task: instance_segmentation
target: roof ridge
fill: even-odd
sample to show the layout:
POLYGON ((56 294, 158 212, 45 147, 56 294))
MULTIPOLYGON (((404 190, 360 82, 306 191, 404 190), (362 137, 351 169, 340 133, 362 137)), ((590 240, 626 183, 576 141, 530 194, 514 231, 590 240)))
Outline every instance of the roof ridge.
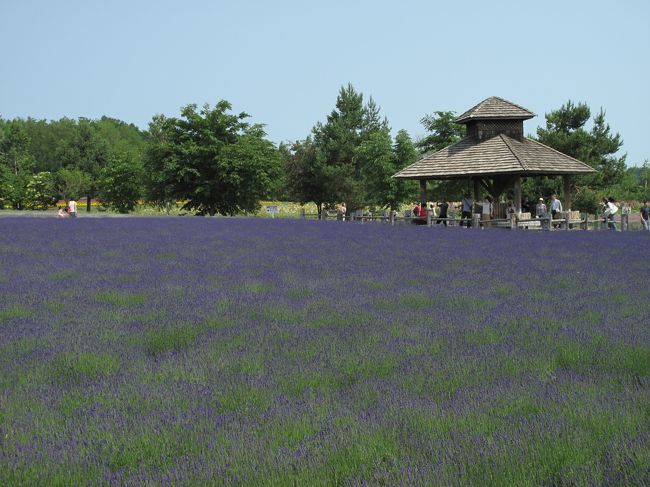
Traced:
POLYGON ((528 112, 532 114, 534 114, 535 113, 526 108, 511 101, 501 97, 497 96, 493 96, 489 98, 495 98, 509 104, 514 106, 520 109, 528 112))
POLYGON ((473 119, 477 120, 486 119, 496 119, 500 118, 507 119, 519 119, 524 120, 535 117, 535 113, 522 106, 503 98, 496 96, 491 96, 483 100, 464 112, 454 120, 457 123, 465 123, 473 119), (507 112, 502 115, 499 114, 499 111, 507 112))
POLYGON ((523 160, 520 155, 516 152, 514 148, 510 143, 508 139, 512 139, 510 137, 505 134, 499 134, 499 137, 501 137, 505 144, 513 155, 517 160, 524 171, 528 171, 528 167, 524 164, 523 160))

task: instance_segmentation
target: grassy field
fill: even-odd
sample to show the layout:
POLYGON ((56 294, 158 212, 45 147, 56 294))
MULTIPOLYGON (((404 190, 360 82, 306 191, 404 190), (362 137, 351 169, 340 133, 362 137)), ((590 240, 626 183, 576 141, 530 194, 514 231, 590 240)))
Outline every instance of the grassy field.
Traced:
POLYGON ((643 232, 518 232, 275 219, 134 218, 68 219, 0 218, 0 485, 545 485, 646 485, 650 483, 650 270, 650 235, 643 232))

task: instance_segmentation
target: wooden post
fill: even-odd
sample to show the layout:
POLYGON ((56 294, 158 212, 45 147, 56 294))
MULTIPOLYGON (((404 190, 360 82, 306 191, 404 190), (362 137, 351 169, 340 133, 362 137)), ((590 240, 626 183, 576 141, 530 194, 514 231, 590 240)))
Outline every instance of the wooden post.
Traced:
POLYGON ((395 222, 395 210, 391 210, 389 215, 390 221, 391 226, 394 226, 395 222))
POLYGON ((300 208, 300 217, 303 219, 305 219, 305 210, 304 208, 300 208))
POLYGON ((570 211, 567 211, 565 214, 565 230, 567 231, 569 230, 570 220, 570 211))
POLYGON ((563 207, 564 211, 570 211, 572 206, 571 195, 571 175, 563 175, 564 191, 564 200, 563 207))
POLYGON ((431 208, 427 208, 426 211, 426 218, 427 226, 432 226, 432 223, 433 211, 431 208))
POLYGON ((478 176, 473 178, 474 194, 474 202, 475 204, 479 202, 480 200, 480 185, 478 176))
POLYGON ((420 186, 420 198, 421 208, 427 208, 426 184, 426 180, 422 179, 419 180, 420 186))
POLYGON ((515 213, 518 214, 521 212, 521 202, 522 198, 521 183, 521 176, 515 176, 514 181, 514 197, 515 213))
POLYGON ((517 215, 516 213, 514 214, 510 214, 510 229, 517 229, 517 215))

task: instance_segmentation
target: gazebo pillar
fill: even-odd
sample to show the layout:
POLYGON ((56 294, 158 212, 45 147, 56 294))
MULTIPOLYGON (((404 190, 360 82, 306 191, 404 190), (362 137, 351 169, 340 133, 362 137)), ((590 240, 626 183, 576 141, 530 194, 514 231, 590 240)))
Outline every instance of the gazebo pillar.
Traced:
POLYGON ((572 203, 571 198, 571 175, 563 175, 564 191, 564 198, 563 207, 564 211, 570 211, 572 203))
POLYGON ((421 179, 419 180, 420 186, 420 199, 421 207, 425 209, 427 208, 426 184, 426 179, 421 179))
POLYGON ((521 176, 518 175, 514 177, 514 197, 515 213, 517 214, 521 213, 521 202, 522 198, 521 183, 521 176))

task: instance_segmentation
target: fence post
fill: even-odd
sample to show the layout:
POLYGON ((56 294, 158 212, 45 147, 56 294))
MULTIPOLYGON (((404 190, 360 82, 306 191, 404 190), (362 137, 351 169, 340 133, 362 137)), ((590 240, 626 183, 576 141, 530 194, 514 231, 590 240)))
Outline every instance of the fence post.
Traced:
POLYGON ((566 213, 566 217, 565 222, 566 220, 565 226, 565 230, 567 231, 569 230, 570 218, 570 213, 568 210, 566 213))
POLYGON ((472 226, 477 229, 480 228, 480 214, 473 213, 472 216, 472 226))
POLYGON ((511 214, 510 215, 510 230, 518 228, 517 227, 517 215, 513 213, 511 214))
POLYGON ((426 220, 427 226, 432 226, 432 215, 433 211, 431 209, 427 209, 426 220))
POLYGON ((304 208, 300 208, 300 218, 305 219, 305 210, 304 208))

